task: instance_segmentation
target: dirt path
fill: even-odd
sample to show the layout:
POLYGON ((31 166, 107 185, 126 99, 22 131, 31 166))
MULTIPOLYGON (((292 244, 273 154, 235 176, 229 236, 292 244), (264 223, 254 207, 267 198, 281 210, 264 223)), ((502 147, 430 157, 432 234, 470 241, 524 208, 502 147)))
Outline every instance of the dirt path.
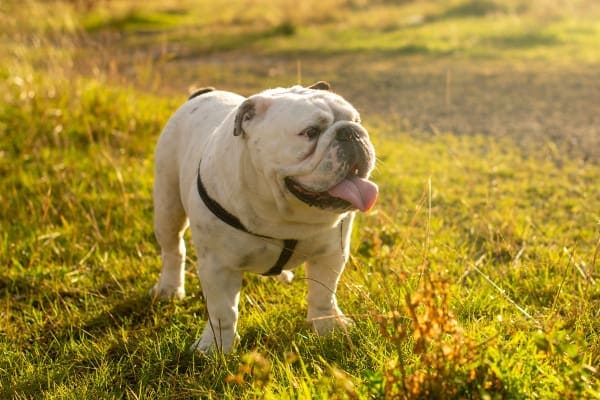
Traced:
POLYGON ((556 151, 566 152, 572 156, 596 163, 600 163, 600 67, 586 66, 568 66, 559 67, 533 63, 526 65, 509 65, 497 62, 424 62, 406 63, 405 59, 389 62, 374 71, 363 70, 356 64, 349 64, 348 71, 341 70, 339 84, 347 96, 364 112, 388 115, 399 123, 400 129, 424 132, 451 132, 457 134, 485 134, 514 137, 523 147, 556 145, 556 151))
MULTIPOLYGON (((448 132, 459 134, 483 134, 514 137, 523 148, 550 146, 557 152, 593 163, 600 163, 600 66, 530 62, 459 60, 387 55, 352 55, 261 57, 240 53, 228 53, 199 57, 177 58, 153 66, 154 72, 161 77, 156 90, 169 94, 184 93, 191 86, 212 85, 221 88, 235 90, 247 95, 271 86, 286 86, 297 82, 299 77, 304 85, 317 80, 329 80, 337 91, 352 101, 364 115, 373 115, 390 121, 399 132, 406 131, 427 133, 448 132)), ((119 73, 132 76, 137 72, 129 55, 128 61, 119 68, 119 73)))

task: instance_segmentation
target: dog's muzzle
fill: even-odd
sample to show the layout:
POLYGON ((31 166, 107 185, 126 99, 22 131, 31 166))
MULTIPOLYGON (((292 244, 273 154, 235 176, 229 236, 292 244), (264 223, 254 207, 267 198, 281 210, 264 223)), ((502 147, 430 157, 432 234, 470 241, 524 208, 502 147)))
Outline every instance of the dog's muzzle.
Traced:
POLYGON ((368 211, 375 202, 378 192, 377 185, 367 179, 374 166, 375 157, 373 148, 364 129, 355 123, 347 123, 337 129, 326 158, 334 158, 338 164, 336 170, 328 171, 331 176, 332 185, 324 191, 315 191, 302 185, 291 177, 285 177, 286 188, 299 199, 309 205, 340 212, 358 209, 362 211, 368 211))
POLYGON ((372 148, 365 133, 363 133, 354 127, 349 125, 345 125, 336 131, 335 136, 338 154, 338 158, 351 165, 350 172, 359 177, 366 178, 369 174, 374 164, 374 156, 372 148))

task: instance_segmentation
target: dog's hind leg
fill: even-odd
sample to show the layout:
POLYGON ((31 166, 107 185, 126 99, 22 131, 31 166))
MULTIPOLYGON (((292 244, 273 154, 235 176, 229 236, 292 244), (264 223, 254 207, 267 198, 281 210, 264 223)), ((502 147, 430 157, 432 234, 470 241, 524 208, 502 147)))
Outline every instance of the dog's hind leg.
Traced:
POLYGON ((185 296, 184 282, 185 276, 185 266, 186 250, 183 235, 189 223, 179 195, 179 188, 178 181, 163 171, 159 172, 157 168, 154 189, 154 221, 155 235, 160 246, 161 250, 162 269, 158 281, 149 294, 156 298, 175 298, 180 299, 185 296))

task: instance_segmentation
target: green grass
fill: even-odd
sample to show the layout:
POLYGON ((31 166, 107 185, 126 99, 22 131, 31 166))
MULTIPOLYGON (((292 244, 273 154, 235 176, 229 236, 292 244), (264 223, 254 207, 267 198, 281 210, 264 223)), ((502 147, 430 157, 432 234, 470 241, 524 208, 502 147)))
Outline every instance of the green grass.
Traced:
MULTIPOLYGON (((157 17, 131 18, 132 8, 114 9, 106 15, 105 29, 96 20, 92 34, 82 34, 78 25, 102 11, 93 8, 85 18, 68 6, 52 4, 63 12, 46 19, 32 19, 12 5, 0 5, 7 46, 1 50, 0 77, 0 317, 0 398, 433 398, 600 398, 600 295, 598 267, 600 256, 600 165, 567 152, 560 141, 525 146, 513 137, 399 131, 399 117, 368 108, 361 115, 377 146, 378 162, 375 178, 382 191, 374 212, 359 216, 353 236, 353 254, 339 288, 339 305, 357 321, 355 329, 320 339, 304 325, 305 310, 303 273, 289 286, 252 275, 245 276, 241 299, 240 346, 229 356, 207 358, 187 351, 200 333, 206 313, 190 250, 188 297, 177 303, 153 303, 147 294, 161 268, 152 229, 151 189, 153 145, 165 121, 186 96, 160 96, 142 88, 149 81, 154 88, 168 83, 157 78, 161 65, 139 66, 136 84, 117 84, 109 73, 81 73, 77 64, 87 38, 99 38, 103 29, 137 30, 140 24, 153 29, 179 29, 195 11, 186 4, 166 22, 157 17)), ((406 4, 401 8, 382 1, 372 8, 357 0, 342 11, 353 19, 346 28, 325 9, 312 27, 303 25, 311 10, 300 9, 291 29, 251 42, 247 55, 264 45, 263 52, 287 57, 290 48, 300 52, 330 34, 337 39, 322 51, 352 54, 380 38, 399 34, 389 27, 371 35, 356 26, 398 15, 421 11, 435 28, 454 20, 460 35, 470 30, 504 48, 498 59, 513 53, 528 59, 534 48, 555 58, 568 48, 596 56, 597 20, 566 10, 564 15, 589 21, 580 25, 565 19, 509 33, 488 19, 517 11, 517 2, 500 9, 500 2, 406 4), (565 31, 582 39, 566 46, 565 31)), ((239 29, 241 33, 270 31, 292 17, 290 12, 273 18, 266 29, 250 26, 264 3, 253 3, 247 14, 236 13, 242 4, 231 0, 232 14, 218 14, 223 26, 239 29)), ((205 80, 231 79, 233 90, 276 84, 275 78, 263 76, 258 58, 256 69, 236 75, 230 71, 202 70, 205 80)), ((377 86, 378 65, 365 65, 365 79, 377 86)), ((437 47, 431 36, 407 41, 410 46, 437 47)), ((44 16, 49 6, 27 1, 30 11, 44 16)), ((229 46, 209 49, 244 52, 233 34, 229 46)), ((149 7, 136 15, 162 15, 163 10, 149 7)), ((401 29, 433 36, 420 25, 401 29)), ((131 42, 147 40, 144 34, 129 33, 131 42)), ((521 18, 542 18, 528 9, 521 18)), ((208 3, 197 3, 200 10, 210 11, 208 3)), ((293 83, 295 70, 282 77, 293 83)), ((467 51, 463 63, 475 63, 467 51)), ((101 56, 89 61, 103 67, 101 56)))
POLYGON ((557 1, 537 1, 454 0, 394 3, 385 1, 334 1, 325 3, 312 0, 299 3, 288 0, 248 3, 231 0, 217 3, 203 2, 166 2, 145 4, 145 8, 112 6, 109 13, 103 6, 88 12, 83 19, 83 25, 88 31, 97 32, 119 29, 124 32, 122 40, 133 46, 151 46, 153 42, 164 40, 176 42, 188 56, 214 52, 240 50, 257 55, 290 54, 329 54, 371 52, 390 54, 415 54, 466 57, 474 59, 513 59, 563 61, 566 56, 570 61, 596 62, 600 61, 600 53, 594 44, 600 40, 600 8, 591 0, 581 0, 569 8, 557 1), (135 34, 141 32, 147 32, 143 37, 135 34))

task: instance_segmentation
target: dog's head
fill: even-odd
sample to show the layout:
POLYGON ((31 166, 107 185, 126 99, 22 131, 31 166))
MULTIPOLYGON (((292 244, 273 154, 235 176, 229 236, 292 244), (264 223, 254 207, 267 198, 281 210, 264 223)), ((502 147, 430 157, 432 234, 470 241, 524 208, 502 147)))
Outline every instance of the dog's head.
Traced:
POLYGON ((299 200, 306 205, 339 213, 356 209, 366 211, 372 207, 377 197, 377 186, 368 179, 375 162, 374 150, 367 132, 360 122, 360 116, 354 107, 340 96, 332 92, 326 82, 320 82, 308 88, 297 86, 286 89, 273 89, 248 98, 237 109, 233 134, 246 141, 254 167, 262 172, 267 179, 273 179, 283 197, 299 200))

